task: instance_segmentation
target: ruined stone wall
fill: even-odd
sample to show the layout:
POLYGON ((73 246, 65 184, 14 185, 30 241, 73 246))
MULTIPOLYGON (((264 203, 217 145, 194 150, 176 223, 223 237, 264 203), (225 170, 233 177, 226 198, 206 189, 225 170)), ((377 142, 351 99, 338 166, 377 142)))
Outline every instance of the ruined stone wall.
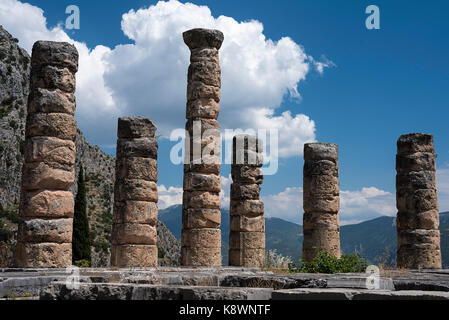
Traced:
POLYGON ((112 236, 111 259, 111 265, 121 267, 150 267, 158 265, 157 235, 156 224, 157 226, 158 209, 157 205, 158 199, 157 181, 158 177, 157 160, 158 144, 155 138, 156 127, 151 120, 141 117, 124 117, 118 119, 118 133, 116 167, 116 179, 114 196, 115 202, 114 206, 112 236))
POLYGON ((76 105, 74 92, 76 84, 75 77, 78 67, 78 54, 75 47, 67 43, 39 41, 34 44, 32 54, 30 84, 30 94, 28 99, 24 154, 24 162, 22 177, 21 199, 19 213, 21 220, 19 226, 15 262, 18 267, 63 267, 70 266, 72 262, 72 239, 74 204, 73 194, 69 191, 75 180, 75 151, 76 124, 74 117, 76 105))
POLYGON ((188 71, 187 104, 186 113, 187 122, 186 127, 186 157, 184 167, 183 220, 181 256, 183 265, 194 266, 221 266, 221 232, 219 228, 221 223, 220 202, 220 156, 221 144, 220 127, 218 121, 221 80, 221 74, 218 51, 223 41, 223 35, 219 30, 193 29, 183 33, 184 41, 191 51, 190 64, 188 71))
POLYGON ((428 269, 442 267, 440 244, 439 217, 439 211, 437 199, 436 180, 436 165, 433 138, 432 134, 417 133, 404 135, 398 139, 397 146, 396 166, 397 174, 396 179, 397 219, 397 239, 398 243, 397 260, 397 267, 402 268, 416 269, 423 268, 428 269))
POLYGON ((310 143, 304 145, 304 158, 305 160, 303 174, 303 206, 304 210, 303 223, 303 232, 304 236, 303 245, 303 259, 306 261, 312 261, 316 254, 316 248, 320 250, 325 250, 330 254, 337 257, 341 257, 339 231, 340 231, 338 214, 340 202, 339 196, 338 163, 338 146, 334 144, 324 143, 310 143))
POLYGON ((259 199, 263 175, 260 168, 263 166, 263 145, 261 140, 254 136, 244 135, 236 135, 233 140, 233 159, 231 173, 233 182, 231 186, 230 215, 229 266, 261 267, 265 265, 265 227, 264 206, 263 202, 259 199))

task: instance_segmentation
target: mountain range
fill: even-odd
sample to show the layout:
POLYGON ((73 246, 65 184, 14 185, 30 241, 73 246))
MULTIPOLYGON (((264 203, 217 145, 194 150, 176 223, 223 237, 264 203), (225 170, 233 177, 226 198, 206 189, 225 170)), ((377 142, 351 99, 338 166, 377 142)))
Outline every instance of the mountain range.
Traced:
MULTIPOLYGON (((384 264, 394 266, 396 258, 396 232, 395 217, 382 216, 374 219, 357 224, 341 226, 340 230, 341 248, 343 253, 348 254, 357 252, 371 264, 384 264)), ((284 256, 290 256, 296 264, 301 257, 303 236, 302 231, 302 226, 279 218, 266 218, 266 244, 267 250, 275 250, 284 256)), ((159 219, 163 222, 176 238, 180 239, 182 228, 182 205, 175 205, 159 211, 159 219)), ((443 265, 449 268, 449 212, 441 212, 440 217, 441 245, 443 257, 443 265)), ((229 210, 222 208, 222 222, 221 226, 222 236, 222 249, 223 263, 225 266, 228 262, 229 222, 230 224, 229 210)))

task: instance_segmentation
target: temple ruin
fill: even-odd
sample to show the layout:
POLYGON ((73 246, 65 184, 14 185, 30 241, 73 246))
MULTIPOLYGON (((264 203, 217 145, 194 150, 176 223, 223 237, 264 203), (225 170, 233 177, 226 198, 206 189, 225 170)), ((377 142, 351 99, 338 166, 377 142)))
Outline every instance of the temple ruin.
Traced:
POLYGON ((304 210, 303 221, 303 232, 304 236, 303 245, 303 260, 308 261, 312 261, 318 250, 324 250, 336 257, 341 257, 339 232, 340 233, 338 213, 340 204, 339 192, 338 167, 338 146, 334 144, 324 143, 310 143, 304 145, 304 158, 305 160, 303 174, 303 206, 304 210))
POLYGON ((158 144, 155 138, 156 125, 150 120, 142 117, 123 117, 118 119, 118 133, 116 163, 116 179, 114 193, 114 204, 111 253, 111 265, 119 267, 153 267, 158 265, 157 234, 156 228, 158 215, 158 194, 157 185, 158 175, 157 160, 158 144))
POLYGON ((397 230, 397 268, 418 269, 425 269, 442 268, 442 263, 440 245, 439 216, 439 209, 437 199, 436 176, 436 156, 434 152, 433 135, 424 133, 413 133, 400 136, 397 142, 396 168, 397 172, 396 181, 396 202, 398 211, 396 220, 397 230))
POLYGON ((259 200, 261 187, 260 186, 263 180, 263 176, 260 169, 263 164, 263 146, 262 141, 255 136, 245 135, 238 135, 233 138, 232 180, 230 196, 230 223, 229 254, 229 266, 261 267, 265 265, 265 226, 264 207, 263 202, 259 200))
POLYGON ((220 156, 221 142, 220 127, 218 121, 221 80, 221 72, 219 64, 219 50, 224 38, 223 34, 219 30, 193 29, 183 33, 184 41, 191 51, 190 62, 188 73, 186 124, 186 143, 184 171, 182 220, 183 224, 181 246, 181 253, 182 265, 189 266, 221 266, 221 232, 219 228, 221 223, 220 202, 220 166, 221 160, 220 156))
POLYGON ((74 205, 73 194, 69 191, 75 180, 75 151, 76 123, 74 117, 76 105, 74 92, 76 84, 75 75, 78 69, 78 53, 75 47, 67 43, 60 42, 38 41, 33 45, 30 82, 30 93, 27 106, 26 133, 24 153, 24 164, 22 174, 22 187, 19 214, 20 220, 15 258, 15 264, 19 267, 66 267, 72 265, 72 240, 74 205))

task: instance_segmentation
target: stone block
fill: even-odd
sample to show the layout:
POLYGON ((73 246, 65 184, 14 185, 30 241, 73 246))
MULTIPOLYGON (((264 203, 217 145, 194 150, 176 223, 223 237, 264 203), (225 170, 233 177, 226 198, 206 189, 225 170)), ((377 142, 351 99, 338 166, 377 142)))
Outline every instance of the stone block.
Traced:
POLYGON ((33 113, 28 115, 26 127, 26 137, 32 137, 43 136, 59 138, 59 139, 75 141, 76 135, 76 130, 77 126, 74 117, 69 114, 63 113, 33 113))
POLYGON ((232 183, 231 186, 231 194, 230 192, 231 199, 238 200, 258 200, 260 196, 260 192, 261 188, 258 184, 246 184, 232 183))
POLYGON ((216 267, 221 266, 222 262, 221 251, 221 247, 210 248, 198 247, 182 247, 181 252, 182 266, 205 266, 216 267))
POLYGON ((193 82, 189 82, 187 88, 187 101, 193 101, 199 99, 212 99, 219 103, 221 96, 220 92, 220 88, 215 86, 207 85, 201 82, 197 81, 193 82))
POLYGON ((155 182, 143 180, 131 179, 126 179, 118 182, 115 186, 115 201, 123 202, 128 200, 143 201, 153 202, 158 203, 158 194, 157 185, 155 182))
POLYGON ((24 153, 25 162, 43 162, 49 166, 56 169, 60 169, 68 171, 74 170, 74 167, 76 155, 76 149, 74 141, 64 140, 53 137, 45 137, 32 137, 25 140, 24 153))
POLYGON ((45 189, 68 190, 73 184, 75 179, 75 175, 74 170, 69 171, 65 170, 57 169, 53 168, 42 162, 36 162, 34 163, 25 163, 23 167, 22 182, 22 188, 26 191, 45 189))
POLYGON ((151 158, 135 157, 127 157, 125 158, 118 158, 116 161, 116 174, 119 179, 136 179, 149 181, 156 182, 158 181, 158 173, 157 160, 151 158))
POLYGON ((220 209, 220 197, 219 193, 215 192, 199 191, 184 191, 183 196, 183 207, 187 209, 191 208, 192 209, 220 209))
POLYGON ((231 232, 265 232, 265 219, 263 215, 254 216, 236 215, 231 215, 230 220, 230 228, 231 232))
POLYGON ((157 241, 157 233, 156 226, 148 224, 128 223, 124 223, 122 224, 114 224, 112 232, 112 244, 115 245, 135 244, 152 245, 156 245, 157 241))
POLYGON ((320 160, 316 161, 308 161, 304 163, 303 176, 305 177, 309 177, 317 175, 321 175, 338 177, 338 165, 336 162, 328 160, 320 160))
POLYGON ((154 138, 157 128, 153 121, 147 118, 143 117, 122 117, 118 119, 118 137, 121 138, 129 139, 146 137, 150 138, 154 138))
POLYGON ((77 50, 74 45, 64 42, 42 41, 38 41, 34 43, 32 50, 32 67, 38 67, 44 65, 50 65, 57 66, 63 68, 69 68, 72 72, 76 72, 78 69, 78 60, 79 56, 77 50))
POLYGON ((396 157, 396 170, 399 172, 404 173, 412 171, 435 171, 436 165, 436 155, 432 153, 428 152, 418 152, 420 153, 406 154, 398 154, 396 157))
POLYGON ((339 182, 338 177, 331 175, 315 175, 311 176, 303 176, 304 197, 313 197, 316 195, 326 194, 327 195, 333 195, 338 196, 340 191, 339 186, 339 182))
POLYGON ((181 247, 189 247, 212 248, 221 247, 221 230, 214 228, 205 228, 201 229, 195 229, 183 230, 181 242, 181 247))
POLYGON ((185 44, 188 46, 190 50, 201 48, 211 48, 220 49, 222 43, 224 39, 224 36, 222 32, 218 30, 196 28, 184 32, 183 37, 185 44))
POLYGON ((188 82, 195 82, 197 81, 211 86, 220 87, 221 85, 221 72, 219 64, 210 61, 206 61, 202 60, 204 61, 192 62, 190 65, 188 71, 188 82))
POLYGON ((402 189, 397 190, 396 201, 397 208, 399 212, 419 213, 434 210, 438 210, 437 192, 436 189, 420 189, 416 190, 402 189))
POLYGON ((128 200, 130 201, 118 202, 115 203, 113 218, 113 223, 116 224, 128 223, 147 224, 156 225, 158 217, 158 209, 157 204, 153 202, 140 201, 136 201, 128 200))
POLYGON ((58 89, 70 93, 74 93, 75 91, 76 83, 75 74, 67 68, 62 68, 49 65, 45 65, 38 68, 33 68, 31 75, 31 81, 30 86, 33 88, 58 89))
POLYGON ((23 219, 19 224, 18 231, 21 241, 32 243, 48 242, 55 243, 72 243, 73 223, 73 218, 59 219, 53 219, 47 220, 35 218, 30 219, 23 219))
POLYGON ((230 207, 230 215, 241 215, 251 217, 259 216, 264 214, 264 205, 263 201, 259 200, 231 200, 230 207))
POLYGON ((242 250, 234 249, 230 249, 229 254, 229 265, 234 266, 257 267, 263 267, 265 264, 266 255, 265 257, 265 249, 248 249, 242 250))
POLYGON ((335 213, 339 211, 340 204, 340 200, 339 196, 331 195, 322 195, 306 196, 304 193, 303 202, 304 212, 333 212, 335 213))
POLYGON ((423 152, 427 152, 434 153, 434 146, 433 137, 431 134, 421 133, 413 133, 411 134, 407 134, 403 135, 398 139, 397 144, 398 153, 410 153, 423 152))
POLYGON ((313 161, 328 160, 333 162, 337 162, 338 158, 338 145, 334 144, 326 143, 305 143, 304 146, 304 157, 305 161, 313 161))
POLYGON ((26 218, 30 217, 43 218, 72 218, 74 213, 74 199, 73 194, 69 191, 43 190, 32 192, 23 191, 21 197, 20 216, 26 218))
POLYGON ((261 232, 230 232, 229 246, 231 250, 234 249, 242 250, 251 249, 265 249, 265 232, 263 231, 261 232))
POLYGON ((17 267, 30 268, 64 268, 72 265, 72 243, 25 243, 19 241, 16 246, 15 259, 17 267))
POLYGON ((155 139, 151 138, 143 137, 145 138, 127 139, 118 138, 117 142, 117 158, 127 158, 136 157, 151 158, 157 160, 158 148, 158 143, 155 139))
POLYGON ((184 176, 184 184, 183 188, 187 191, 202 191, 219 192, 221 191, 220 176, 211 174, 193 173, 186 173, 184 176))
POLYGON ((157 246, 153 245, 119 245, 117 246, 112 246, 111 251, 111 265, 117 267, 158 267, 158 251, 157 246))
POLYGON ((410 230, 419 229, 430 230, 434 230, 438 229, 439 225, 439 213, 437 209, 431 210, 417 213, 413 212, 406 212, 400 211, 397 213, 396 222, 397 228, 401 230, 410 230))
POLYGON ((183 219, 182 217, 183 225, 183 229, 191 229, 212 228, 219 228, 221 223, 221 213, 219 209, 183 209, 183 219))
POLYGON ((28 105, 28 113, 63 113, 68 114, 74 116, 76 107, 76 99, 74 93, 68 93, 58 89, 54 90, 50 90, 42 88, 35 88, 30 94, 28 105))
POLYGON ((186 111, 186 119, 195 119, 199 118, 210 119, 216 120, 218 117, 220 109, 219 103, 218 103, 213 99, 196 99, 198 100, 189 101, 187 102, 186 111))
POLYGON ((245 184, 262 184, 263 180, 263 175, 261 169, 258 167, 247 166, 243 165, 244 166, 233 165, 231 171, 232 178, 234 183, 245 184))

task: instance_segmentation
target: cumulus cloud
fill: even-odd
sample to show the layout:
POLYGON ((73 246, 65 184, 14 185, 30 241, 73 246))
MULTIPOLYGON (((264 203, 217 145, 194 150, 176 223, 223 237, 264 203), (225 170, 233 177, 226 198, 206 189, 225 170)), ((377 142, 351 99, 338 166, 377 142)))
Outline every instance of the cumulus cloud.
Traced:
POLYGON ((159 132, 166 137, 172 129, 184 127, 186 83, 186 75, 189 62, 189 51, 182 39, 182 31, 197 27, 220 29, 226 36, 220 52, 220 62, 222 70, 222 95, 220 121, 222 128, 280 129, 280 157, 286 157, 302 154, 302 143, 315 141, 315 123, 306 115, 287 112, 277 115, 276 110, 286 96, 295 99, 299 98, 298 85, 313 68, 322 74, 324 68, 331 65, 329 61, 317 62, 305 53, 305 49, 287 36, 275 41, 265 37, 262 23, 254 20, 240 22, 225 16, 214 17, 208 7, 171 0, 123 14, 121 25, 123 33, 134 42, 110 48, 100 45, 90 50, 85 44, 71 40, 60 25, 49 29, 41 9, 15 0, 2 0, 0 7, 0 20, 6 29, 12 33, 29 52, 34 41, 42 39, 73 42, 80 53, 80 67, 77 77, 77 118, 80 126, 89 140, 103 146, 113 146, 115 142, 116 118, 122 115, 141 115, 149 117, 158 124, 159 132))
POLYGON ((439 208, 440 212, 449 211, 449 166, 447 166, 437 169, 437 182, 438 198, 439 208))
POLYGON ((164 209, 173 205, 182 204, 183 192, 183 188, 173 187, 171 186, 167 188, 165 185, 159 185, 158 188, 158 205, 159 209, 164 209))
MULTIPOLYGON (((341 206, 339 216, 341 225, 356 223, 375 218, 382 215, 393 216, 396 214, 395 197, 392 193, 378 189, 373 186, 368 188, 363 188, 359 191, 341 191, 340 196, 341 206)), ((278 217, 295 223, 302 224, 303 204, 303 193, 302 188, 296 187, 287 187, 285 190, 277 194, 270 195, 263 197, 265 208, 265 214, 269 217, 278 217)))

